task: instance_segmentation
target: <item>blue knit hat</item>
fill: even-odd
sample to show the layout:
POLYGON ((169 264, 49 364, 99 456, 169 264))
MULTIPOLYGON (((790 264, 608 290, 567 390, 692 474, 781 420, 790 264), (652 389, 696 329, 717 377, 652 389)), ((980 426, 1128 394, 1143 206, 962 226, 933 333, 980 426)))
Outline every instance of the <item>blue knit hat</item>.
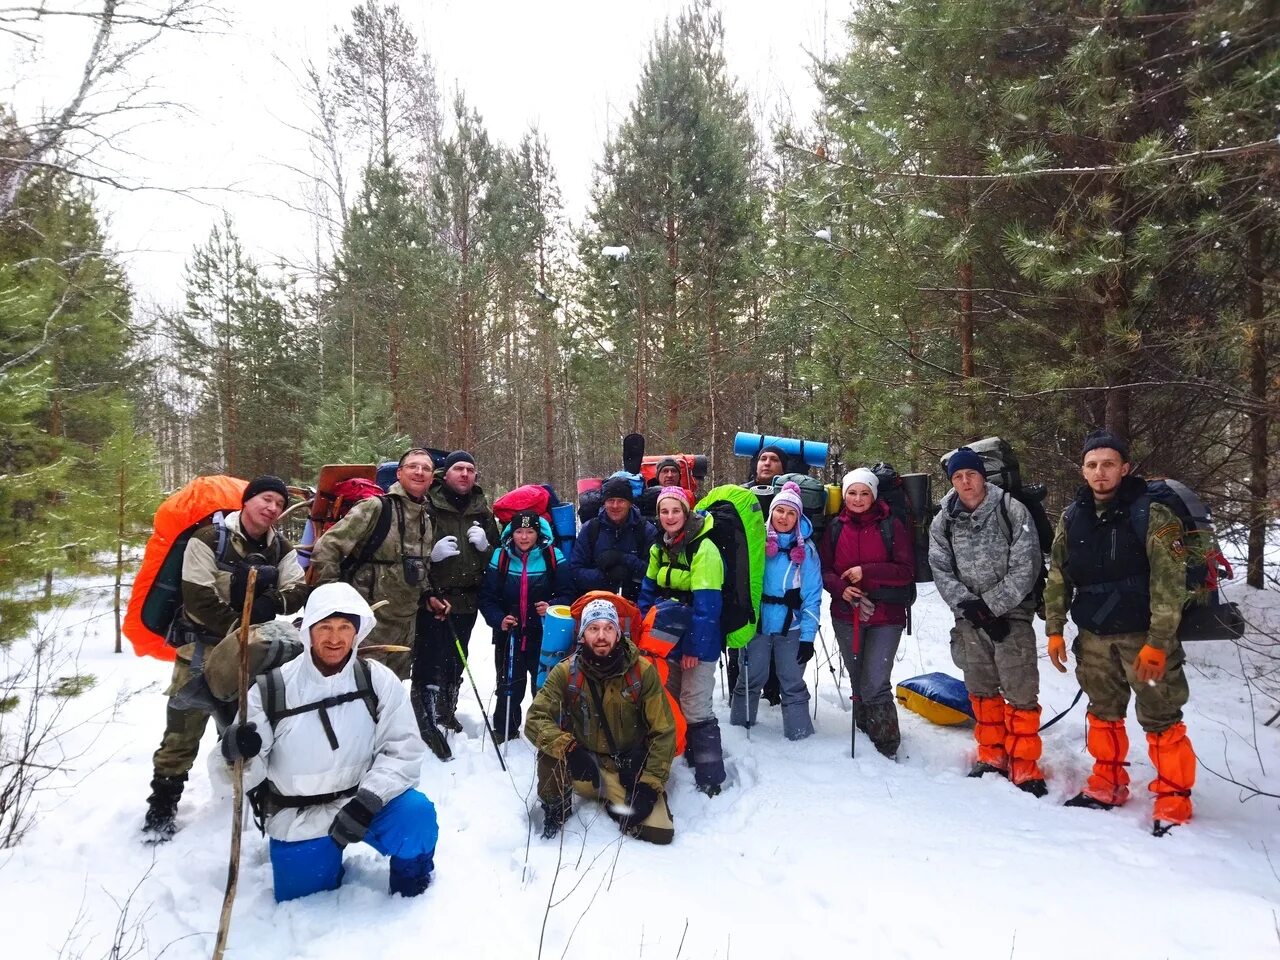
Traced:
POLYGON ((965 446, 957 449, 948 460, 946 469, 949 480, 958 471, 964 469, 972 469, 985 476, 985 465, 980 455, 969 447, 965 446))
POLYGON ((1115 450, 1120 454, 1123 462, 1130 462, 1130 453, 1128 443, 1112 432, 1106 429, 1098 429, 1091 432, 1086 436, 1082 449, 1081 460, 1093 450, 1103 448, 1115 450))

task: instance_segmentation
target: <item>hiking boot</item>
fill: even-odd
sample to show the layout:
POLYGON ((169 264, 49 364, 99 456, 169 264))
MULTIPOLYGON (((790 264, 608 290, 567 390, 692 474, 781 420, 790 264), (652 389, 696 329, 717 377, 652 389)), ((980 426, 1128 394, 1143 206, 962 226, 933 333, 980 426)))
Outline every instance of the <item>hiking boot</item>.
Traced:
POLYGON ((1073 807, 1096 810, 1111 810, 1116 806, 1081 792, 1076 795, 1064 803, 1064 807, 1073 807))
POLYGON ((152 792, 147 801, 148 808, 142 829, 147 843, 161 843, 169 841, 176 831, 176 807, 183 791, 186 776, 170 777, 156 775, 151 782, 152 792))
POLYGON ((709 783, 697 784, 697 790, 710 798, 718 796, 722 791, 721 785, 709 783))
POLYGON ((892 702, 867 705, 863 705, 865 712, 865 731, 876 749, 880 754, 894 761, 901 741, 896 705, 892 702))
POLYGON ((1031 795, 1037 798, 1041 798, 1047 795, 1048 792, 1045 780, 1040 778, 1032 778, 1017 784, 1018 789, 1031 795))
POLYGON ((422 740, 436 757, 442 761, 448 761, 453 758, 444 733, 437 724, 437 698, 439 694, 439 688, 432 685, 411 686, 410 700, 422 740))
POLYGON ((868 713, 866 704, 859 700, 854 702, 854 720, 857 730, 865 734, 867 733, 868 713))
POLYGON ((436 708, 437 722, 445 729, 455 733, 463 733, 464 729, 456 716, 456 712, 460 689, 460 684, 448 684, 441 687, 436 699, 436 708))
POLYGON ((571 811, 572 803, 571 798, 567 798, 558 802, 542 802, 542 807, 544 814, 544 823, 541 838, 545 840, 553 839, 559 834, 571 811))
POLYGON ((979 761, 974 763, 966 776, 970 778, 980 778, 990 773, 995 774, 1003 778, 1007 779, 1008 775, 1006 771, 992 764, 983 761, 979 761))
POLYGON ((516 741, 520 739, 520 732, 518 728, 513 729, 505 733, 500 727, 495 727, 493 731, 493 740, 496 745, 500 746, 507 741, 516 741))
POLYGON ((1169 834, 1174 828, 1183 825, 1176 822, 1163 821, 1156 818, 1153 822, 1152 836, 1157 837, 1163 837, 1169 834))

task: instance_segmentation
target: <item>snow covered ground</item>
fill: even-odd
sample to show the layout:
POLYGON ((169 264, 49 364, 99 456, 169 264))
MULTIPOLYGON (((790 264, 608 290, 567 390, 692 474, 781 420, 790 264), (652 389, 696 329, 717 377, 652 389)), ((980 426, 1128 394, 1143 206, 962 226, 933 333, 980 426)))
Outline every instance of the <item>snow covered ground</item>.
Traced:
MULTIPOLYGON (((1258 958, 1280 954, 1280 815, 1276 799, 1251 794, 1200 768, 1194 821, 1163 840, 1150 837, 1146 743, 1130 717, 1135 798, 1125 809, 1105 813, 1061 808, 1087 776, 1083 703, 1045 735, 1045 761, 1052 793, 1039 801, 1001 781, 965 779, 973 735, 968 728, 939 728, 904 712, 901 760, 889 763, 860 736, 856 759, 850 759, 847 683, 838 694, 820 649, 810 672, 818 735, 796 745, 782 739, 779 711, 766 707, 751 733, 727 725, 727 702, 718 701, 731 780, 725 794, 711 800, 695 792, 690 769, 677 762, 670 791, 678 835, 668 849, 625 839, 595 807, 579 808, 560 843, 539 840, 532 748, 524 741, 509 745, 509 777, 483 741, 480 708, 466 689, 453 763, 426 759, 422 787, 438 806, 441 830, 434 887, 416 901, 386 896, 387 863, 363 845, 348 852, 345 888, 280 906, 273 903, 265 840, 248 830, 228 956, 251 958, 504 957, 788 958, 854 952, 865 957, 1258 958)), ((110 591, 104 580, 79 580, 74 604, 44 616, 41 629, 66 661, 57 674, 92 673, 97 685, 64 705, 66 772, 44 781, 37 823, 20 846, 0 853, 3 958, 143 956, 178 959, 210 956, 226 875, 231 789, 211 779, 202 753, 179 809, 179 834, 156 848, 139 842, 151 761, 162 727, 168 664, 111 653, 110 591), (126 947, 111 953, 118 926, 126 947)), ((1260 725, 1278 706, 1257 684, 1245 685, 1264 662, 1228 642, 1188 647, 1192 693, 1186 720, 1203 765, 1261 790, 1280 794, 1280 730, 1260 725)), ((904 638, 894 680, 938 669, 954 673, 946 643, 949 616, 929 585, 915 609, 916 635, 904 638)), ((1068 706, 1077 688, 1072 676, 1057 674, 1041 654, 1045 717, 1068 706)), ((487 698, 493 686, 488 633, 479 628, 473 638, 477 678, 487 698)), ((1249 598, 1249 615, 1280 632, 1280 597, 1272 592, 1249 598)), ((0 654, 0 677, 32 652, 27 642, 0 654)))

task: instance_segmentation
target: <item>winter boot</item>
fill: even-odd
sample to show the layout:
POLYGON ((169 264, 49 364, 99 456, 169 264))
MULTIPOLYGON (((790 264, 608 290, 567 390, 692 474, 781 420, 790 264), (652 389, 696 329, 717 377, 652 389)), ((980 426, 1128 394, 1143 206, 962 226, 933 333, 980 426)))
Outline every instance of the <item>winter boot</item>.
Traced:
MULTIPOLYGON (((978 745, 975 769, 985 766, 994 771, 1007 776, 1009 762, 1006 750, 1005 703, 1001 696, 981 697, 971 694, 970 699, 975 719, 975 738, 978 745)), ((983 773, 974 773, 971 769, 970 776, 981 776, 983 773)))
POLYGON ((692 757, 697 789, 711 797, 718 795, 726 778, 720 730, 717 719, 713 719, 690 725, 686 735, 687 751, 692 757))
POLYGON ((1044 775, 1037 762, 1042 753, 1042 742, 1039 734, 1041 714, 1040 706, 1031 709, 1017 708, 1007 702, 1004 709, 1006 734, 1005 739, 1005 750, 1009 760, 1009 772, 1011 781, 1022 789, 1038 797, 1044 796, 1047 792, 1044 775), (1038 786, 1023 786, 1038 781, 1038 786))
POLYGON ((1097 810, 1110 810, 1115 808, 1116 804, 1107 803, 1091 796, 1082 791, 1064 803, 1063 807, 1070 807, 1097 810))
POLYGON ((567 795, 556 801, 542 801, 542 806, 544 814, 544 825, 541 835, 542 839, 550 840, 556 837, 572 811, 572 801, 571 796, 567 795))
POLYGON ((431 882, 434 865, 432 852, 409 858, 402 858, 393 855, 390 859, 389 893, 413 898, 425 892, 431 882))
POLYGON ((160 843, 168 841, 176 831, 176 807, 183 791, 185 782, 187 778, 185 774, 173 777, 156 774, 151 782, 152 792, 147 801, 148 808, 142 829, 148 843, 160 843))
POLYGON ((983 761, 977 761, 972 766, 966 776, 969 778, 980 778, 988 774, 994 774, 1007 779, 1008 775, 1005 770, 983 761))
POLYGON ((1130 779, 1127 769, 1126 759, 1129 747, 1129 742, 1124 720, 1107 721, 1088 713, 1087 749, 1094 759, 1093 771, 1080 795, 1098 802, 1094 804, 1070 801, 1067 805, 1098 809, 1109 809, 1123 804, 1128 800, 1130 779))
POLYGON ((1194 784, 1196 771, 1196 757, 1183 723, 1179 722, 1161 732, 1147 734, 1150 757, 1156 771, 1156 777, 1150 783, 1148 788, 1154 795, 1154 835, 1163 836, 1170 827, 1186 823, 1192 817, 1191 789, 1194 784))
POLYGON ((438 723, 446 729, 455 733, 460 733, 464 732, 462 724, 457 720, 456 712, 460 691, 460 683, 454 682, 442 684, 436 700, 436 710, 438 723))
POLYGON ((857 730, 865 734, 867 733, 868 715, 867 705, 859 699, 854 704, 854 722, 857 730))
POLYGON ((1031 778, 1016 783, 1018 789, 1037 798, 1042 798, 1047 795, 1048 791, 1046 781, 1042 778, 1031 778))
POLYGON ((890 759, 895 759, 901 740, 896 704, 890 700, 889 702, 864 705, 866 716, 866 733, 878 752, 890 759))
POLYGON ((437 758, 443 761, 452 760, 452 754, 444 734, 437 722, 437 698, 441 691, 434 685, 413 683, 411 687, 410 699, 422 740, 437 758))
POLYGON ((801 740, 810 736, 815 732, 809 712, 809 705, 807 700, 798 702, 783 704, 782 709, 783 733, 788 740, 795 741, 801 740))

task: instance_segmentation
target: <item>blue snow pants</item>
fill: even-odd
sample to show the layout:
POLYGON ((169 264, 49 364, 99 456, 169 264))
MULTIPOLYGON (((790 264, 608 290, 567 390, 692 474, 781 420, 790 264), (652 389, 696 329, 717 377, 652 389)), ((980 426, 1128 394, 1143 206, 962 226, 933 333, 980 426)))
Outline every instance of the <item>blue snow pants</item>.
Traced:
MULTIPOLYGON (((389 891, 406 896, 415 896, 424 892, 429 884, 434 866, 433 858, 438 836, 438 825, 434 805, 422 792, 410 789, 391 800, 373 819, 363 841, 391 859, 389 891)), ((315 839, 292 842, 270 839, 270 855, 273 871, 275 900, 281 902, 340 887, 343 878, 342 849, 328 835, 315 839)))

